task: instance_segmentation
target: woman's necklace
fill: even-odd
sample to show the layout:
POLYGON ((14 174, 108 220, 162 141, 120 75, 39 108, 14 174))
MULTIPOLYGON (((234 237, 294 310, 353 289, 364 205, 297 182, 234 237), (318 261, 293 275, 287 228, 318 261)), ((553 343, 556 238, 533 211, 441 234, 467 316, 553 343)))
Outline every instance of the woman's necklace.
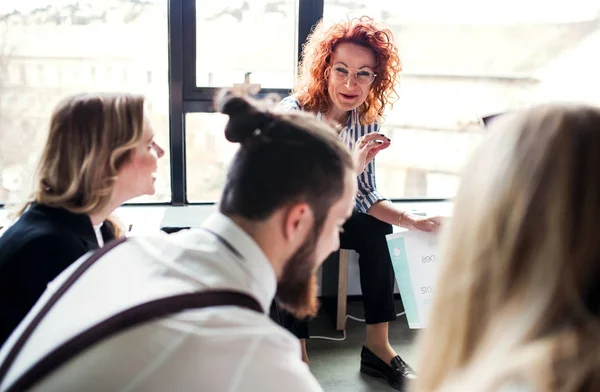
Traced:
POLYGON ((335 119, 332 118, 327 115, 323 116, 327 123, 333 127, 336 131, 338 135, 341 133, 346 126, 347 125, 350 114, 350 112, 345 112, 341 118, 335 119))

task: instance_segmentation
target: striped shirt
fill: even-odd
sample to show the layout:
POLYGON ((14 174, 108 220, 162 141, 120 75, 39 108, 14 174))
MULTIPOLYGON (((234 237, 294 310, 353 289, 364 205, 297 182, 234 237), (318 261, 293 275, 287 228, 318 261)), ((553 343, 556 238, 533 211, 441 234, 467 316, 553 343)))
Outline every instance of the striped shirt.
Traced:
MULTIPOLYGON (((375 165, 375 158, 366 167, 364 171, 358 176, 358 191, 356 199, 356 207, 360 212, 365 213, 376 203, 382 200, 387 200, 376 190, 375 165)), ((360 124, 359 119, 358 110, 354 109, 351 113, 348 123, 338 135, 351 151, 359 138, 371 132, 379 132, 380 125, 376 122, 365 125, 360 124)), ((295 110, 302 110, 298 101, 295 96, 291 95, 283 99, 277 107, 277 111, 284 112, 295 110)), ((322 114, 318 112, 317 117, 322 120, 322 114)))

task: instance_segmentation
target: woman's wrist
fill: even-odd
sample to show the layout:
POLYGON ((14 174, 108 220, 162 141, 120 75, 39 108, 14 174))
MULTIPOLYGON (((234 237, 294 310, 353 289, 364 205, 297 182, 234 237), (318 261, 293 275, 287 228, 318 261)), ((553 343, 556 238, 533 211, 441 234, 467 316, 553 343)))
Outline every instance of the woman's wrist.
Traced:
POLYGON ((366 166, 363 161, 358 158, 356 158, 354 159, 355 167, 355 171, 357 176, 360 176, 363 172, 366 166))
POLYGON ((402 211, 399 216, 397 222, 397 226, 401 227, 405 227, 410 226, 410 221, 409 223, 410 218, 408 213, 406 211, 402 211))

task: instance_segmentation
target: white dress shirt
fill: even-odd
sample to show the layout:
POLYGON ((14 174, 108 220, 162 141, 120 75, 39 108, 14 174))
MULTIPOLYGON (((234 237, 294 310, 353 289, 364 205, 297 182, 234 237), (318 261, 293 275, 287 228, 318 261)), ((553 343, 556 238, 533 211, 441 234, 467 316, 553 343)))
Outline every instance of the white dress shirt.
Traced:
MULTIPOLYGON (((299 342, 294 336, 271 320, 268 316, 245 308, 228 306, 185 311, 132 329, 103 341, 67 363, 37 385, 34 391, 262 391, 322 391, 306 365, 302 362, 299 342)), ((0 390, 11 384, 25 370, 60 343, 96 323, 132 306, 158 298, 207 289, 233 289, 249 294, 267 311, 276 292, 276 276, 265 255, 252 238, 225 216, 215 213, 204 223, 204 228, 148 237, 133 237, 107 254, 82 275, 54 306, 32 335, 14 363, 0 390)), ((5 357, 9 348, 50 296, 87 256, 84 256, 51 283, 42 297, 0 350, 0 361, 5 357)))

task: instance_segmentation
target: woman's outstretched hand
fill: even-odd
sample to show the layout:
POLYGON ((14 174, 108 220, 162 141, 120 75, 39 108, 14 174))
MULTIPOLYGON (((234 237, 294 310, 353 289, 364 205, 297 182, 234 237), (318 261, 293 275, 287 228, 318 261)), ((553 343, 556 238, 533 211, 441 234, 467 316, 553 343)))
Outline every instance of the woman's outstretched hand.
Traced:
POLYGON ((400 222, 400 225, 410 230, 418 230, 428 232, 438 232, 443 222, 444 218, 439 216, 431 217, 424 217, 416 215, 408 214, 404 214, 400 222))
POLYGON ((381 150, 388 148, 392 141, 384 135, 379 133, 370 133, 358 139, 354 147, 353 154, 357 175, 361 174, 367 166, 381 150))

